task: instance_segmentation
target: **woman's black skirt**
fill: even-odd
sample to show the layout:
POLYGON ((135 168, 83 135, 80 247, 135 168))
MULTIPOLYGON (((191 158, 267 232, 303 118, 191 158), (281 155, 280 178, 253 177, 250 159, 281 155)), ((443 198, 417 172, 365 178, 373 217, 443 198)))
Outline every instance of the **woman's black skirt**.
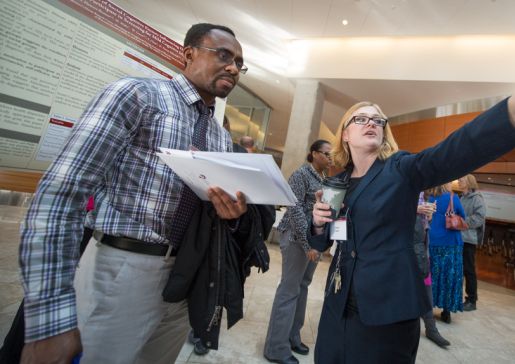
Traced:
POLYGON ((420 336, 420 318, 379 326, 367 326, 362 323, 357 312, 345 310, 343 318, 338 318, 324 305, 320 321, 315 351, 315 364, 410 364, 415 363, 420 336))

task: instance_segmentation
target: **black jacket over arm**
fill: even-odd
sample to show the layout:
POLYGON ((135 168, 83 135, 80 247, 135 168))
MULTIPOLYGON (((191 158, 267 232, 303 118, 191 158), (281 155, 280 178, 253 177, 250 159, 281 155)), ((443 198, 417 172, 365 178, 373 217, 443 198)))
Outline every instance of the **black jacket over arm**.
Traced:
MULTIPOLYGON (((349 240, 341 244, 341 257, 342 289, 335 295, 333 290, 327 290, 324 309, 333 314, 325 317, 340 319, 343 315, 351 280, 353 284, 358 304, 360 319, 366 325, 383 325, 417 318, 430 309, 414 253, 413 244, 414 228, 419 191, 451 181, 468 173, 508 152, 515 147, 515 129, 510 122, 506 99, 459 129, 437 145, 415 154, 400 151, 384 161, 377 160, 344 203, 350 208, 349 240)), ((331 244, 327 233, 310 237, 310 246, 322 252, 331 244)), ((334 270, 334 258, 329 271, 329 277, 334 270)))
POLYGON ((269 255, 264 241, 268 235, 275 220, 275 211, 273 207, 262 205, 248 205, 248 211, 240 218, 238 229, 232 233, 224 220, 220 219, 211 203, 203 202, 202 207, 195 211, 180 247, 176 261, 162 295, 166 302, 177 302, 187 299, 190 323, 195 332, 210 349, 217 349, 222 311, 222 307, 226 308, 229 328, 243 317, 244 282, 253 265, 264 272, 269 269, 269 255))

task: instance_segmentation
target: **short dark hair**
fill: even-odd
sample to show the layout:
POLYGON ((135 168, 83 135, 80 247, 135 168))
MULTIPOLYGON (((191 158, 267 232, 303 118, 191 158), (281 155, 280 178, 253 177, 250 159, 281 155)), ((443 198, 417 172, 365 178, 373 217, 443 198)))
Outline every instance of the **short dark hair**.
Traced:
POLYGON ((310 163, 314 162, 313 161, 313 158, 312 153, 316 151, 319 151, 322 146, 322 145, 327 144, 331 145, 329 144, 331 143, 326 140, 319 139, 321 140, 319 140, 314 141, 310 147, 310 150, 308 156, 307 154, 306 160, 310 163))
POLYGON ((215 29, 220 30, 226 32, 230 34, 234 37, 236 37, 234 32, 229 28, 225 26, 212 24, 208 23, 199 23, 193 25, 187 32, 184 41, 184 47, 191 46, 193 47, 201 45, 202 40, 206 34, 215 29))

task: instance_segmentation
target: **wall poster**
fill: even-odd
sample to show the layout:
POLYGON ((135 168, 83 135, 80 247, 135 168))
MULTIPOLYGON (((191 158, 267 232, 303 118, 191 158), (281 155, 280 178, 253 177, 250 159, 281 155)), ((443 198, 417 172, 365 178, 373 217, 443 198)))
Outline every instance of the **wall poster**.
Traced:
POLYGON ((87 104, 105 85, 125 76, 148 77, 170 79, 182 68, 182 46, 107 0, 0 0, 0 167, 31 171, 45 170, 58 152, 87 104))

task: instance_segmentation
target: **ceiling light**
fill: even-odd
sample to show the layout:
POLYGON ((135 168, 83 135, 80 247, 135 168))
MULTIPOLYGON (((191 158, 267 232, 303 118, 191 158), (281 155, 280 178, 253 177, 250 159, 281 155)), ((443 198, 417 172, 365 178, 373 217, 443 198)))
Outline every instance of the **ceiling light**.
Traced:
POLYGON ((278 85, 280 82, 277 78, 275 81, 278 85))
POLYGON ((348 25, 348 20, 344 19, 343 18, 342 23, 344 26, 348 25))

